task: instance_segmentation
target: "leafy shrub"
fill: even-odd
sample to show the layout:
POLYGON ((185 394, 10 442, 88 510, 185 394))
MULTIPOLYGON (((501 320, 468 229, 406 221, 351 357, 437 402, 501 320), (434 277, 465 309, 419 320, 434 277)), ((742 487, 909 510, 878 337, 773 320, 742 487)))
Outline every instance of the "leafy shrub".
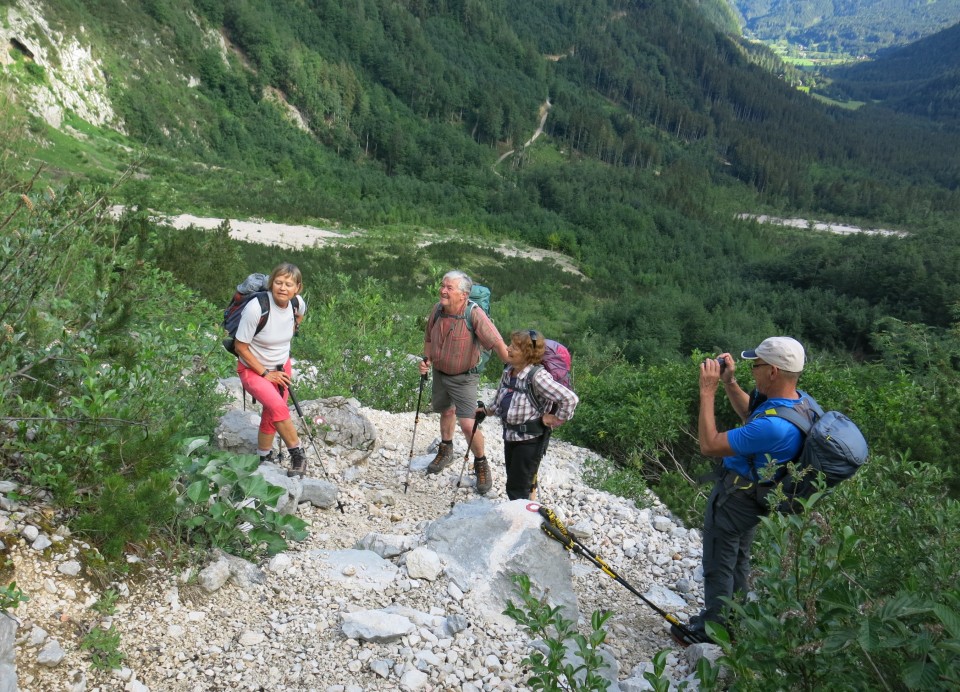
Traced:
POLYGON ((255 455, 237 455, 223 452, 212 454, 207 453, 207 439, 200 438, 186 442, 184 454, 179 459, 183 476, 183 491, 178 500, 180 511, 178 522, 192 542, 205 547, 219 547, 233 554, 257 555, 263 552, 271 556, 288 548, 287 539, 301 541, 307 536, 306 523, 294 515, 282 515, 274 508, 285 492, 283 488, 269 484, 262 475, 256 473, 260 459, 255 455))
POLYGON ((295 344, 300 359, 309 361, 315 368, 302 373, 303 381, 309 391, 325 397, 337 395, 357 398, 365 405, 391 411, 410 410, 414 407, 419 380, 419 371, 408 356, 422 352, 423 337, 421 317, 408 316, 401 305, 391 300, 379 282, 369 279, 355 287, 345 275, 338 275, 336 290, 318 295, 318 299, 308 303, 308 313, 295 344))
POLYGON ((0 263, 5 268, 0 297, 0 415, 10 423, 0 438, 0 451, 9 469, 28 483, 52 490, 58 503, 77 512, 72 526, 98 543, 107 557, 118 557, 126 548, 164 530, 175 513, 171 462, 180 437, 212 429, 222 397, 215 392, 216 374, 208 365, 212 344, 202 324, 205 307, 196 297, 138 258, 136 243, 122 243, 120 231, 101 212, 103 200, 69 187, 59 193, 1 198, 0 263))
POLYGON ((868 468, 828 497, 815 494, 802 515, 764 517, 756 542, 754 590, 757 598, 744 604, 732 604, 735 644, 727 643, 727 660, 745 689, 805 689, 878 687, 940 690, 956 688, 960 666, 960 592, 956 586, 960 577, 955 556, 959 548, 960 503, 943 498, 942 475, 929 465, 914 463, 905 458, 876 458, 868 468))
POLYGON ((21 602, 29 601, 29 597, 17 586, 16 582, 12 581, 6 586, 0 589, 0 613, 4 613, 17 607, 21 602))
POLYGON ((112 623, 109 628, 95 627, 86 634, 80 644, 80 648, 90 652, 94 668, 101 669, 119 669, 126 656, 119 650, 121 634, 112 623))
POLYGON ((560 606, 548 606, 545 594, 540 597, 533 596, 529 577, 523 574, 513 575, 515 587, 522 600, 520 607, 509 601, 504 613, 520 625, 532 636, 541 639, 548 653, 535 650, 523 661, 524 665, 530 666, 532 674, 527 683, 531 689, 548 691, 569 690, 587 691, 606 690, 610 682, 598 673, 605 662, 597 651, 607 638, 603 625, 614 613, 595 611, 591 617, 591 633, 586 637, 577 631, 575 622, 563 617, 560 606))

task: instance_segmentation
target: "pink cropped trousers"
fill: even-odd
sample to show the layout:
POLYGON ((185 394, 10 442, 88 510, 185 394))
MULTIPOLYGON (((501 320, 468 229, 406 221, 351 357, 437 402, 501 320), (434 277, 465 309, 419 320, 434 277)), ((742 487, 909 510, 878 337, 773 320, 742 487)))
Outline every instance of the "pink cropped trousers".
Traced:
MULTIPOLYGON (((276 433, 275 423, 290 419, 290 414, 287 402, 289 395, 288 389, 276 386, 238 360, 237 370, 243 389, 262 405, 263 409, 259 429, 260 433, 271 435, 276 433)), ((290 358, 282 367, 289 377, 292 371, 290 358)))

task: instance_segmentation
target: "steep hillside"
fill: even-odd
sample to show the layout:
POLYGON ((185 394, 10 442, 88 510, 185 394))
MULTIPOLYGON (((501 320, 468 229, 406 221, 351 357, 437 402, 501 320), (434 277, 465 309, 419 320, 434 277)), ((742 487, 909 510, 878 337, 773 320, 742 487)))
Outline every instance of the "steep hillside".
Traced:
MULTIPOLYGON (((954 293, 953 263, 928 261, 928 254, 953 254, 954 245, 929 238, 950 225, 960 207, 960 138, 904 116, 874 118, 826 107, 757 63, 756 56, 703 18, 699 5, 661 0, 645 3, 552 1, 464 3, 319 0, 308 5, 290 0, 173 3, 117 0, 58 3, 20 0, 6 5, 8 57, 1 80, 31 112, 25 125, 34 158, 17 160, 26 176, 41 162, 48 177, 79 177, 109 187, 116 200, 169 213, 196 210, 223 217, 386 227, 400 248, 410 228, 517 239, 579 260, 590 280, 571 295, 564 280, 542 279, 544 294, 567 296, 562 338, 600 329, 619 341, 631 359, 668 357, 743 338, 742 311, 758 315, 748 340, 772 329, 787 329, 827 349, 868 350, 872 325, 884 315, 945 325, 954 293), (778 235, 737 220, 737 214, 772 208, 825 221, 839 217, 910 232, 915 251, 877 243, 866 250, 872 261, 847 265, 841 240, 778 235), (894 267, 902 279, 926 271, 925 289, 862 279, 877 268, 894 267), (769 270, 784 253, 803 267, 784 291, 782 276, 769 270), (806 257, 841 257, 840 267, 819 261, 808 267, 806 257), (901 269, 904 255, 918 259, 901 269)), ((507 297, 529 288, 469 251, 458 256, 507 297)), ((354 281, 373 271, 350 259, 354 281)), ((421 280, 409 277, 401 290, 411 294, 421 280)), ((172 270, 193 266, 187 252, 172 270)), ((431 271, 425 258, 418 277, 431 271)))

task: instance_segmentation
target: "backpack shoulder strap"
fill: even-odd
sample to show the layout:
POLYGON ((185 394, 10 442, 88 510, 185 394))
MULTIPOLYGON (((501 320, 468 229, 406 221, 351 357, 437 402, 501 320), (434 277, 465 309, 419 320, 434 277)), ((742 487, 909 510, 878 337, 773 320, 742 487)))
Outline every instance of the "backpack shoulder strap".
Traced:
POLYGON ((527 381, 527 394, 539 414, 542 411, 543 407, 539 397, 536 393, 534 386, 535 378, 538 372, 544 369, 544 365, 535 365, 530 371, 526 379, 527 381))
POLYGON ((768 416, 776 416, 791 423, 798 428, 804 435, 808 434, 813 425, 814 421, 807 415, 802 412, 794 410, 794 407, 782 406, 778 406, 764 411, 763 415, 768 416))
POLYGON ((817 402, 803 391, 798 391, 802 399, 794 406, 777 406, 764 410, 761 415, 775 415, 791 423, 800 429, 803 434, 807 435, 815 423, 823 414, 823 410, 817 402))
POLYGON ((475 333, 472 317, 473 309, 479 306, 473 300, 468 300, 466 309, 465 314, 465 318, 468 330, 472 333, 475 333))
MULTIPOLYGON (((452 317, 455 319, 465 319, 468 330, 472 333, 474 333, 474 327, 472 317, 473 309, 478 306, 474 301, 468 300, 464 316, 462 317, 458 315, 448 315, 448 317, 452 317)), ((430 321, 430 325, 431 329, 440 317, 442 313, 442 306, 438 303, 437 303, 430 321)))
POLYGON ((294 317, 294 336, 298 336, 300 324, 297 318, 299 313, 301 309, 301 304, 300 300, 298 296, 294 296, 291 300, 291 304, 293 309, 294 317))
POLYGON ((270 300, 268 294, 265 292, 259 292, 255 294, 259 303, 261 314, 255 331, 255 335, 260 333, 266 325, 270 310, 270 300))
MULTIPOLYGON (((766 407, 760 406, 755 412, 751 419, 766 417, 778 417, 792 424, 799 429, 805 440, 813 426, 822 413, 818 404, 803 392, 797 392, 801 394, 801 399, 796 406, 778 406, 766 407)), ((788 474, 784 468, 779 468, 773 478, 774 482, 779 482, 788 474)), ((760 476, 755 463, 756 455, 750 458, 750 461, 755 480, 759 480, 760 476)))
POLYGON ((442 310, 440 303, 436 303, 433 311, 430 318, 429 323, 429 327, 431 330, 440 317, 442 310))

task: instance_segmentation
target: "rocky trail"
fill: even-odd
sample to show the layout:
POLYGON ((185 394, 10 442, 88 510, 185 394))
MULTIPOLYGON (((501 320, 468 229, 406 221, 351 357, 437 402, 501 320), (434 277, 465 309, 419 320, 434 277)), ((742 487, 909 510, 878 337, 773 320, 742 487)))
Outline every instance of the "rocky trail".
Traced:
MULTIPOLYGON (((509 571, 521 566, 554 597, 579 609, 580 632, 587 632, 593 610, 613 611, 606 625, 609 689, 628 691, 650 689, 641 676, 658 650, 675 648, 663 619, 627 589, 541 534, 535 505, 505 498, 499 423, 491 418, 483 426, 494 479, 493 489, 483 498, 474 491, 472 474, 464 474, 466 488, 456 489, 467 443, 458 435, 455 446, 456 462, 437 476, 424 473, 439 430, 438 415, 421 413, 408 492, 404 492, 414 421, 413 412, 390 414, 342 399, 374 437, 362 455, 321 440, 325 467, 346 511, 301 502, 295 511, 309 524, 309 537, 259 565, 217 555, 197 566, 172 566, 162 555, 128 556, 133 568, 129 580, 100 587, 94 583, 86 549, 40 500, 17 500, 26 492, 4 484, 0 498, 0 534, 17 583, 31 599, 12 611, 19 626, 0 629, 0 650, 15 648, 15 660, 0 660, 0 690, 50 691, 241 690, 356 692, 363 690, 522 690, 529 675, 521 661, 532 651, 528 636, 501 612, 507 598, 519 603, 518 594, 509 592, 509 571), (125 656, 119 670, 97 670, 81 643, 88 632, 112 624, 121 635, 116 647, 125 656), (115 593, 112 615, 99 613, 92 606, 115 593)), ((605 463, 593 453, 553 438, 541 470, 541 501, 555 511, 570 530, 647 598, 684 619, 700 609, 700 533, 683 528, 651 493, 645 506, 587 487, 582 480, 584 464, 605 463)), ((704 646, 671 653, 668 671, 675 682, 689 675, 704 646)), ((314 463, 308 475, 322 480, 324 472, 314 463)))

